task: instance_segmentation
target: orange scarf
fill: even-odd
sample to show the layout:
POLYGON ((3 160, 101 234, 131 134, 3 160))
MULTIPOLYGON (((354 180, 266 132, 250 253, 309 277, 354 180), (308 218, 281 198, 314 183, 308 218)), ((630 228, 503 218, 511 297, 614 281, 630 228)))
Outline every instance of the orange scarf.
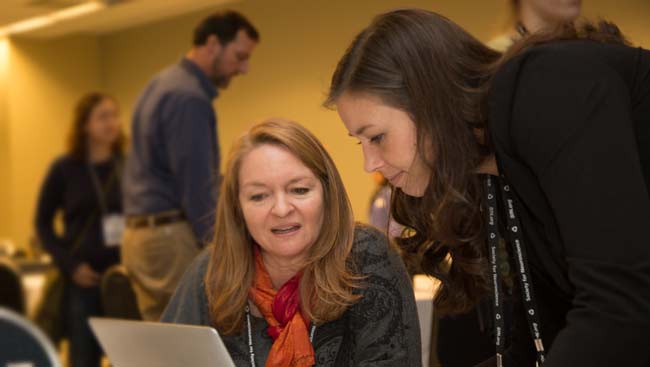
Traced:
POLYGON ((299 283, 302 273, 296 275, 288 281, 276 292, 273 286, 269 275, 264 265, 259 249, 255 247, 255 277, 253 286, 249 291, 249 297, 261 312, 269 325, 267 332, 274 340, 266 362, 266 367, 312 367, 315 363, 315 354, 308 333, 308 321, 303 318, 300 309, 299 283))

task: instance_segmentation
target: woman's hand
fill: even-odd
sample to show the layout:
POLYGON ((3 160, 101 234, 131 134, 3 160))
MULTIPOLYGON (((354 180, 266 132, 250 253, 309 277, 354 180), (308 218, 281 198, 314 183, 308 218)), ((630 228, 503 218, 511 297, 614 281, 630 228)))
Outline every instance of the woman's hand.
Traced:
POLYGON ((101 275, 96 272, 86 263, 81 263, 75 270, 72 277, 73 281, 80 287, 85 288, 98 287, 101 275))

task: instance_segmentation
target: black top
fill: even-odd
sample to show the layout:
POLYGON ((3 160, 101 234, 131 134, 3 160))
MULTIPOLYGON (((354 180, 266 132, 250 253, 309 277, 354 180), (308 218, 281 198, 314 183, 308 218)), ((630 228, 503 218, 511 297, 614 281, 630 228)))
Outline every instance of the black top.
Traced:
MULTIPOLYGON (((105 247, 102 233, 100 201, 94 187, 88 163, 63 156, 53 162, 41 188, 35 220, 37 233, 44 247, 53 257, 56 264, 65 274, 70 275, 80 263, 86 262, 96 271, 101 273, 110 266, 119 262, 119 247, 105 247), (62 209, 64 226, 62 236, 55 231, 55 215, 62 209), (79 241, 78 249, 72 254, 70 250, 74 245, 75 241, 79 241)), ((109 213, 122 213, 119 177, 114 177, 111 184, 107 185, 109 179, 117 168, 117 159, 92 165, 103 188, 108 188, 105 197, 109 213)))
MULTIPOLYGON (((421 366, 421 343, 417 312, 411 281, 399 256, 389 245, 384 235, 372 227, 357 227, 351 257, 360 273, 366 276, 360 291, 362 299, 346 311, 340 319, 318 326, 315 330, 313 343, 316 355, 316 366, 323 367, 363 366, 368 367, 421 366)), ((212 250, 210 246, 199 255, 184 277, 161 318, 163 322, 211 326, 204 286, 204 278, 212 250)), ((266 333, 267 324, 264 318, 251 317, 253 330, 252 335, 257 366, 264 366, 272 343, 271 337, 266 333)), ((245 327, 239 334, 223 337, 224 342, 237 367, 250 367, 247 332, 245 327)))
MULTIPOLYGON (((585 41, 563 41, 536 47, 508 62, 496 75, 489 99, 489 128, 501 174, 510 182, 516 195, 516 208, 521 218, 538 304, 547 355, 546 367, 572 366, 650 366, 650 349, 647 344, 650 333, 650 192, 643 177, 650 179, 650 52, 636 48, 585 41)), ((523 312, 516 312, 512 345, 506 356, 507 366, 533 366, 535 353, 523 312)))

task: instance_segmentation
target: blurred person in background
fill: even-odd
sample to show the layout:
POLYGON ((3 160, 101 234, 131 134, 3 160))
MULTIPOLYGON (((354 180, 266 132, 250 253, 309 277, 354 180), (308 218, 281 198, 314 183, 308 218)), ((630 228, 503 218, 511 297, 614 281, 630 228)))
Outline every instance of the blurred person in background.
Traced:
MULTIPOLYGON (((113 264, 119 263, 119 247, 123 228, 122 201, 119 181, 123 156, 123 138, 119 116, 119 106, 113 98, 101 93, 92 92, 82 97, 77 104, 69 140, 68 152, 53 162, 40 189, 35 221, 37 233, 45 249, 49 252, 61 274, 64 282, 63 302, 61 306, 65 332, 70 342, 69 359, 71 367, 91 367, 100 365, 101 351, 87 323, 88 316, 102 316, 99 282, 103 272, 113 264), (63 233, 59 234, 55 229, 55 218, 59 212, 63 214, 63 233)), ((55 299, 48 299, 43 302, 55 302, 55 299)))
POLYGON ((390 216, 390 204, 392 192, 392 188, 384 177, 376 171, 372 176, 373 180, 376 184, 376 188, 373 194, 372 194, 368 211, 369 223, 379 229, 384 233, 387 233, 391 237, 395 237, 400 236, 403 227, 396 223, 390 216))
POLYGON ((582 0, 507 0, 510 13, 509 30, 504 34, 488 42, 488 46, 499 51, 505 51, 516 41, 527 35, 546 30, 552 30, 567 22, 573 22, 580 16, 582 0))
POLYGON ((208 16, 195 28, 192 48, 180 61, 157 74, 145 88, 136 103, 132 124, 132 152, 127 161, 123 184, 125 212, 128 216, 122 255, 124 264, 132 278, 140 312, 145 320, 158 320, 186 268, 212 235, 220 158, 217 119, 212 103, 219 89, 226 89, 234 77, 248 72, 250 57, 259 40, 259 34, 252 24, 241 14, 230 10, 208 16))

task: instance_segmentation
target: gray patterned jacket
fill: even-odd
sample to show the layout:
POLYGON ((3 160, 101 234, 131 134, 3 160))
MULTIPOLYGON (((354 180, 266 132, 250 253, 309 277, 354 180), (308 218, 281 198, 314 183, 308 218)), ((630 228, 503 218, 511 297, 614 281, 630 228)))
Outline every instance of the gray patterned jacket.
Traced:
MULTIPOLYGON (((351 259, 360 273, 366 277, 359 292, 363 297, 359 302, 349 308, 340 319, 316 327, 313 344, 316 354, 316 365, 325 367, 366 366, 380 367, 384 366, 421 367, 421 346, 419 325, 414 295, 410 279, 398 254, 391 248, 383 234, 370 227, 357 225, 351 259)), ((204 277, 210 256, 211 246, 199 255, 184 277, 162 317, 162 322, 202 325, 210 325, 206 296, 204 290, 204 277)), ((256 366, 264 366, 273 341, 266 333, 267 322, 262 318, 251 317, 256 366)), ((250 367, 247 333, 245 327, 239 334, 222 338, 237 367, 250 367)))

